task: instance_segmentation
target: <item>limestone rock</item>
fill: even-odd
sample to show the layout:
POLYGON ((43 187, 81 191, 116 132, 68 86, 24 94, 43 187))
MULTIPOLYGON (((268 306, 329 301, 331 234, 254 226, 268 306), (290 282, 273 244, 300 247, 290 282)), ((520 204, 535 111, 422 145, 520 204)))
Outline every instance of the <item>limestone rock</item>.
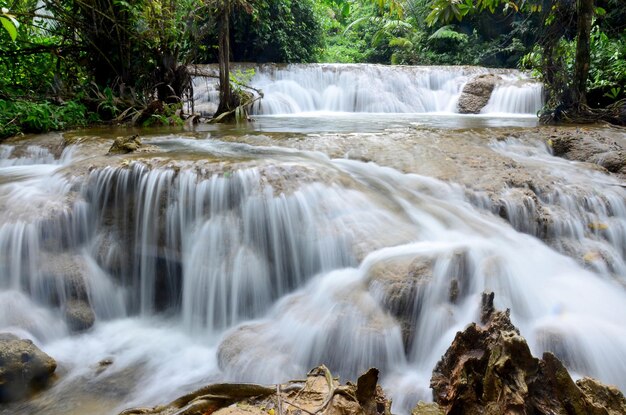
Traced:
POLYGON ((613 173, 626 174, 626 150, 618 143, 594 133, 593 131, 577 130, 568 134, 551 135, 548 142, 555 156, 562 157, 571 160, 592 163, 597 165, 613 173))
POLYGON ((527 414, 608 415, 617 414, 626 403, 623 396, 616 389, 591 381, 575 383, 561 362, 552 353, 544 353, 541 359, 533 357, 527 343, 510 321, 509 312, 493 311, 493 294, 484 294, 483 299, 483 309, 484 327, 472 324, 457 334, 451 346, 435 367, 431 380, 435 400, 447 413, 473 415, 527 414))
POLYGON ((496 85, 502 79, 498 76, 493 74, 486 74, 484 75, 480 75, 470 80, 464 87, 461 95, 459 98, 457 106, 459 113, 466 114, 478 114, 487 104, 496 85))
POLYGON ((594 379, 586 377, 577 381, 576 384, 590 400, 593 405, 606 408, 608 415, 619 415, 626 414, 626 400, 623 394, 618 389, 613 386, 607 386, 594 379))
POLYGON ((0 334, 0 403, 8 402, 23 399, 33 392, 45 386, 56 369, 56 363, 53 359, 38 348, 29 340, 22 340, 12 334, 0 334))
POLYGON ((44 288, 47 293, 47 301, 54 305, 59 305, 67 300, 87 300, 87 287, 86 283, 89 270, 85 258, 79 255, 64 253, 58 254, 50 254, 46 253, 40 257, 40 266, 44 288))
POLYGON ((119 137, 115 139, 113 143, 108 152, 109 155, 118 154, 124 154, 133 152, 139 149, 142 145, 139 135, 135 135, 128 137, 119 137))
POLYGON ((411 348, 424 302, 429 292, 430 284, 433 278, 433 270, 436 263, 442 267, 450 282, 447 299, 452 305, 466 297, 468 290, 468 275, 471 271, 467 253, 463 250, 458 250, 446 255, 436 256, 432 255, 428 256, 419 255, 415 256, 405 256, 387 259, 379 262, 372 266, 368 272, 369 289, 385 311, 392 315, 400 325, 406 351, 411 348))
POLYGON ((63 310, 64 318, 70 330, 74 332, 82 332, 92 327, 95 321, 95 316, 93 311, 88 302, 80 300, 70 300, 65 305, 63 310))

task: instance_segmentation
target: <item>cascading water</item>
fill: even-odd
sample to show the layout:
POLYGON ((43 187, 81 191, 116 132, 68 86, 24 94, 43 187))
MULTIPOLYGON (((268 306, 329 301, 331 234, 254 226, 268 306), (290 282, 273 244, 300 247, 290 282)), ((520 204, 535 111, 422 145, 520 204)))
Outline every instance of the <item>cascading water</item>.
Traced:
MULTIPOLYGON (((68 148, 59 161, 46 149, 2 147, 0 154, 0 330, 31 338, 57 360, 65 372, 49 392, 63 402, 67 393, 95 395, 104 402, 90 413, 112 414, 121 407, 162 402, 210 381, 278 382, 305 374, 311 367, 322 363, 346 380, 373 365, 381 369, 384 385, 393 397, 395 411, 405 414, 418 399, 432 399, 428 384, 431 371, 458 331, 478 317, 479 298, 484 289, 495 291, 498 308, 510 308, 512 318, 536 353, 551 349, 578 375, 591 375, 626 389, 626 193, 618 180, 552 157, 544 146, 509 140, 490 143, 488 150, 530 170, 544 170, 553 185, 549 190, 504 189, 498 201, 466 187, 364 161, 334 158, 305 147, 324 149, 319 137, 302 138, 290 143, 302 150, 225 141, 158 136, 148 141, 163 152, 114 161, 119 167, 101 167, 68 148), (77 295, 81 289, 98 320, 89 332, 72 335, 63 320, 63 305, 77 295), (97 363, 105 358, 114 362, 101 374, 97 363)), ((34 402, 30 413, 73 413, 61 403, 48 409, 34 402)), ((359 146, 370 145, 359 136, 359 146)), ((329 145, 339 145, 335 135, 329 145)), ((371 151, 383 153, 385 145, 371 151)))
MULTIPOLYGON (((474 77, 489 73, 498 75, 500 79, 487 106, 482 110, 483 114, 512 114, 535 115, 542 106, 542 86, 524 74, 513 70, 491 69, 475 67, 433 67, 330 64, 290 65, 284 67, 268 65, 255 68, 255 74, 250 85, 263 92, 263 98, 254 104, 251 112, 256 115, 277 115, 311 113, 457 113, 457 102, 465 84, 474 77)), ((209 112, 215 111, 219 98, 215 85, 198 78, 195 82, 195 97, 197 109, 209 112)))

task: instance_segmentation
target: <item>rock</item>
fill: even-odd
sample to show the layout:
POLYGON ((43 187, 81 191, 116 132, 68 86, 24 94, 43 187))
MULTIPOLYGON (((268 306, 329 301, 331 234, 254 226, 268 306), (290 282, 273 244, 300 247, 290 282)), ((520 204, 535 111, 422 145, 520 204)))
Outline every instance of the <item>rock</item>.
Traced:
POLYGON ((498 76, 493 74, 485 74, 472 78, 464 87, 461 95, 459 98, 457 106, 459 113, 464 114, 478 114, 487 104, 496 85, 502 79, 498 76))
POLYGON ((548 142, 555 156, 561 157, 571 160, 592 163, 612 173, 626 174, 626 150, 617 141, 613 141, 606 137, 601 136, 592 131, 577 130, 566 134, 551 135, 548 142))
POLYGON ((133 152, 139 149, 142 145, 139 135, 133 135, 129 137, 119 137, 115 139, 113 143, 108 152, 109 155, 120 154, 125 154, 133 152))
POLYGON ((95 321, 95 315, 90 305, 86 301, 78 300, 70 300, 64 305, 63 312, 64 318, 70 330, 74 332, 82 332, 92 327, 95 321))
POLYGON ((23 399, 33 392, 46 386, 56 368, 56 363, 53 359, 38 348, 29 340, 22 340, 12 334, 0 334, 0 403, 4 403, 23 399))
POLYGON ((434 403, 427 403, 420 401, 412 411, 411 410, 411 415, 445 415, 444 411, 438 404, 434 403))
POLYGON ((608 415, 622 413, 626 400, 615 388, 605 386, 593 381, 575 383, 561 362, 552 353, 544 353, 541 359, 533 357, 527 343, 510 321, 509 311, 504 312, 493 310, 493 294, 487 292, 483 297, 483 308, 484 327, 473 324, 457 334, 451 346, 435 367, 431 380, 434 399, 443 408, 445 413, 473 415, 526 414, 608 415))
POLYGON ((394 258, 377 263, 369 270, 368 275, 370 289, 385 310, 395 317, 400 324, 402 331, 403 340, 406 349, 410 348, 416 327, 416 323, 426 290, 432 279, 433 258, 416 256, 418 257, 408 257, 394 258))
POLYGON ((626 414, 626 400, 623 394, 615 387, 605 385, 594 379, 586 377, 575 382, 576 384, 591 401, 596 406, 607 408, 608 415, 621 415, 626 414))
POLYGON ((47 293, 47 301, 54 305, 59 305, 68 300, 87 300, 87 290, 86 281, 89 270, 88 265, 84 257, 77 255, 65 253, 58 254, 51 254, 47 253, 41 255, 39 267, 41 271, 42 277, 43 290, 47 293))
POLYGON ((436 256, 425 256, 421 255, 397 257, 381 261, 372 266, 368 272, 369 289, 382 307, 398 321, 402 330, 403 342, 406 350, 410 350, 415 334, 419 329, 418 322, 433 276, 433 270, 436 263, 450 282, 446 300, 453 304, 457 303, 467 295, 469 276, 473 272, 471 263, 465 250, 456 250, 447 254, 436 256))

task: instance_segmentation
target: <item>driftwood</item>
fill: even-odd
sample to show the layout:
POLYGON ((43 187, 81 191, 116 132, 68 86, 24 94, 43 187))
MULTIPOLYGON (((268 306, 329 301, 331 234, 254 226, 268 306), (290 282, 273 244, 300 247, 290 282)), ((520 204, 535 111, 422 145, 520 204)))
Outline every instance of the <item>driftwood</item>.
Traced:
POLYGON ((304 381, 291 381, 286 384, 268 386, 256 384, 220 384, 210 385, 183 396, 165 405, 148 408, 136 408, 123 411, 120 415, 209 415, 218 411, 231 415, 256 413, 263 414, 268 413, 278 415, 300 415, 304 413, 310 415, 334 414, 353 415, 390 415, 390 404, 383 395, 381 388, 377 386, 378 370, 371 369, 358 379, 357 384, 340 385, 338 379, 334 378, 328 368, 321 366, 312 370, 304 381))
POLYGON ((154 415, 158 414, 187 415, 204 414, 230 405, 237 402, 252 398, 269 396, 275 392, 275 388, 256 384, 212 384, 183 396, 165 405, 151 408, 136 408, 123 411, 120 415, 154 415))

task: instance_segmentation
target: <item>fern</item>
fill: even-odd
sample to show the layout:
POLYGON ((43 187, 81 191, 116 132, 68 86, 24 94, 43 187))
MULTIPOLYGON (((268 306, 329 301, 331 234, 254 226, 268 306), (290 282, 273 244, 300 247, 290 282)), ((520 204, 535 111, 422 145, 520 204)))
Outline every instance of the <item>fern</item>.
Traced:
POLYGON ((460 43, 466 43, 468 40, 468 36, 463 33, 456 32, 453 25, 447 25, 440 28, 431 35, 428 39, 431 40, 439 40, 448 39, 453 40, 460 43))

